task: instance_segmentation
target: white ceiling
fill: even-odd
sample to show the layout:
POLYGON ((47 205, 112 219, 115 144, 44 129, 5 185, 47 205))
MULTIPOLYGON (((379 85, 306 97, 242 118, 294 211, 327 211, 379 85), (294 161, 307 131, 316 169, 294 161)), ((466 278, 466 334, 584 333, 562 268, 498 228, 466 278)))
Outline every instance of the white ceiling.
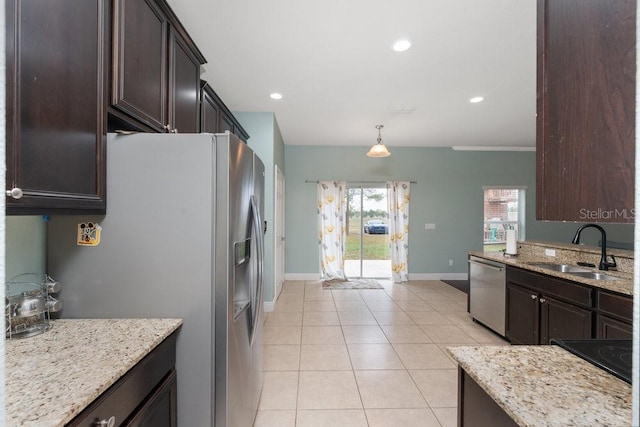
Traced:
POLYGON ((170 0, 170 4, 207 59, 204 76, 232 111, 270 111, 275 113, 286 145, 337 145, 364 146, 374 144, 377 136, 376 124, 383 124, 382 138, 392 151, 394 146, 535 146, 536 59, 535 0, 170 0), (394 52, 390 46, 403 36, 413 41, 413 48, 403 53, 394 52), (279 102, 269 98, 271 92, 280 92, 285 97, 279 102), (469 104, 470 97, 485 96, 485 102, 469 104), (413 109, 410 114, 393 112, 397 108, 413 109))

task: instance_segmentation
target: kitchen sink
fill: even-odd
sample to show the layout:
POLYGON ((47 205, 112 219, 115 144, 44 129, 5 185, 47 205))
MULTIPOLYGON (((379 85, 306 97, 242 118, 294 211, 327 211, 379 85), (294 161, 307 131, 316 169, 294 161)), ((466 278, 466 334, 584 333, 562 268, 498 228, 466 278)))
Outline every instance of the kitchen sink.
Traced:
POLYGON ((580 277, 588 279, 601 280, 620 280, 620 278, 602 273, 596 272, 587 271, 585 272, 576 272, 568 273, 571 275, 580 277))
POLYGON ((583 268, 571 265, 564 264, 542 263, 531 263, 530 265, 545 269, 559 272, 568 274, 574 276, 595 280, 620 280, 620 278, 602 273, 598 272, 594 272, 590 270, 583 268))
POLYGON ((545 269, 551 270, 564 273, 591 273, 591 271, 587 269, 570 265, 563 264, 543 263, 531 263, 530 265, 545 269))

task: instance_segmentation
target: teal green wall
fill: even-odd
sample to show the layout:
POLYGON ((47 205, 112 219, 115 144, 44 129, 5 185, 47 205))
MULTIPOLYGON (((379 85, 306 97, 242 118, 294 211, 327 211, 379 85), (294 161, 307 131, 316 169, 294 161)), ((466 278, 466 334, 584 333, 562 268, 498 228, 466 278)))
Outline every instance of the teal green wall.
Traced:
MULTIPOLYGON (((286 175, 286 230, 287 240, 285 266, 287 274, 318 274, 318 260, 316 203, 316 185, 304 181, 342 179, 355 182, 361 181, 414 180, 418 183, 412 185, 410 215, 411 227, 409 273, 466 273, 466 251, 482 249, 483 185, 527 186, 527 239, 562 242, 569 242, 579 224, 535 221, 535 154, 514 152, 472 152, 456 151, 446 148, 412 148, 392 147, 392 157, 384 159, 370 159, 365 156, 366 147, 317 147, 284 145, 274 113, 234 113, 251 136, 249 143, 265 163, 265 219, 271 225, 265 238, 265 301, 274 301, 274 260, 273 256, 274 192, 275 163, 286 175), (424 230, 424 223, 436 223, 436 230, 424 230), (449 259, 455 260, 452 269, 448 264, 449 259)), ((41 216, 8 216, 6 220, 6 279, 25 272, 46 273, 46 228, 41 216)), ((611 241, 633 242, 633 226, 606 224, 605 228, 611 241)), ((582 238, 586 244, 595 245, 599 237, 594 230, 587 230, 582 238)))
POLYGON ((274 113, 266 112, 233 112, 235 116, 250 136, 248 144, 258 155, 264 164, 265 168, 265 195, 264 206, 265 210, 264 219, 268 225, 265 242, 264 272, 265 276, 264 291, 264 301, 274 301, 275 290, 274 245, 274 228, 275 198, 274 194, 275 184, 275 164, 284 172, 284 144, 274 113))
MULTIPOLYGON (((283 138, 277 121, 274 115, 274 157, 275 163, 281 171, 286 178, 285 159, 285 146, 283 138)), ((275 174, 275 168, 274 170, 274 176, 275 174)))
POLYGON ((5 224, 6 228, 5 241, 5 278, 7 281, 18 274, 27 273, 33 273, 44 274, 46 271, 46 228, 42 216, 7 216, 5 224))
MULTIPOLYGON (((316 184, 304 181, 326 180, 367 181, 409 180, 418 182, 411 187, 409 255, 409 273, 467 273, 467 252, 483 249, 483 186, 526 186, 526 239, 534 240, 569 242, 578 225, 574 223, 551 223, 535 221, 535 152, 485 152, 455 151, 449 148, 391 147, 392 157, 378 159, 365 157, 368 147, 299 146, 285 145, 286 179, 286 229, 287 241, 285 267, 288 274, 319 273, 318 257, 316 203, 316 184), (436 223, 436 230, 424 230, 424 223, 436 223), (449 267, 449 258, 454 260, 453 266, 449 267)), ((609 240, 633 242, 633 225, 605 225, 609 240)), ((597 240, 595 233, 585 233, 585 244, 595 244, 597 240)))

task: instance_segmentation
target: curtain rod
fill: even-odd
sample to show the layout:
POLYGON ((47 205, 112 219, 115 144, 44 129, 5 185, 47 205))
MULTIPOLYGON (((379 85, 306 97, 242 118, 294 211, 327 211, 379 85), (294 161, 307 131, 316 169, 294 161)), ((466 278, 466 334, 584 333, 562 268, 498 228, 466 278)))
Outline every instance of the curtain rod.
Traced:
MULTIPOLYGON (((360 184, 385 184, 389 181, 346 181, 347 183, 360 184)), ((305 180, 305 183, 316 183, 320 182, 320 180, 305 180)), ((412 184, 417 184, 417 181, 408 181, 412 184)), ((339 180, 332 180, 324 180, 327 181, 340 181, 339 180)), ((401 180, 395 180, 398 181, 403 181, 401 180)))

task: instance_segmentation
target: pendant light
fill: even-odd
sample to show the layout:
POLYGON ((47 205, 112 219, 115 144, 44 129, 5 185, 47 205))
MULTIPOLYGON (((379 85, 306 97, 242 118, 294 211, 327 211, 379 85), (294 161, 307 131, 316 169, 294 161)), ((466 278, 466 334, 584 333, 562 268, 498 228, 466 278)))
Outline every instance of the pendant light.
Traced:
POLYGON ((382 125, 375 125, 379 132, 376 144, 372 146, 368 153, 366 155, 369 157, 387 157, 391 155, 391 154, 385 145, 382 143, 381 130, 384 126, 382 125))

